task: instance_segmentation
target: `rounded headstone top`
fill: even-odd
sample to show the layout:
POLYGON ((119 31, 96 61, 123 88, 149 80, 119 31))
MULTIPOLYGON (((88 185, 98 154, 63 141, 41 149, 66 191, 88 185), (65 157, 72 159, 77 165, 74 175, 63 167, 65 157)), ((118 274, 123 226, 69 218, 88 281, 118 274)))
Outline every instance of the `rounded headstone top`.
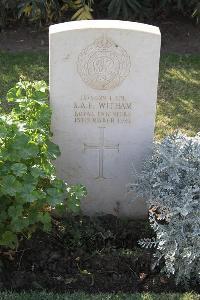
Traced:
POLYGON ((49 34, 53 34, 61 32, 74 30, 95 29, 116 29, 133 30, 141 32, 145 32, 151 34, 160 36, 160 31, 158 27, 142 23, 128 21, 112 20, 83 20, 79 21, 74 21, 61 23, 49 26, 49 34))

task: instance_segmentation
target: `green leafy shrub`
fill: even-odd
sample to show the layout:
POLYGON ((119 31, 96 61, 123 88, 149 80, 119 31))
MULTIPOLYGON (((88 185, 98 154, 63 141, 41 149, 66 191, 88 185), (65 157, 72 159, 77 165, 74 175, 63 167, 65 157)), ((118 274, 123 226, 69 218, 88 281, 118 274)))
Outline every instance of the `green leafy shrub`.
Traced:
POLYGON ((20 19, 20 21, 27 20, 32 23, 42 26, 65 21, 74 20, 92 19, 93 17, 102 19, 103 18, 130 20, 140 20, 142 21, 163 16, 169 15, 173 12, 177 12, 182 15, 193 16, 198 23, 200 15, 200 4, 199 0, 153 0, 76 0, 0 0, 0 27, 5 25, 7 23, 12 23, 20 19))
POLYGON ((89 20, 93 19, 92 13, 93 11, 92 6, 93 8, 94 0, 75 0, 70 2, 70 8, 71 8, 76 11, 71 18, 71 20, 89 20))
POLYGON ((100 4, 107 9, 107 17, 111 19, 117 19, 119 18, 125 20, 131 19, 132 20, 141 20, 154 18, 160 15, 166 14, 170 14, 172 12, 178 12, 183 15, 187 15, 195 17, 198 22, 200 14, 200 5, 199 0, 194 0, 190 1, 186 0, 142 0, 101 0, 100 4))
POLYGON ((53 23, 67 21, 71 19, 73 20, 92 19, 92 10, 93 0, 16 0, 18 1, 10 0, 1 0, 4 2, 0 3, 1 12, 0 15, 0 21, 4 26, 6 23, 6 21, 19 19, 23 20, 27 20, 32 23, 38 24, 39 26, 52 24, 53 23))
POLYGON ((145 16, 149 16, 150 12, 151 12, 149 4, 149 0, 137 1, 139 0, 117 0, 119 1, 111 0, 102 0, 101 5, 106 6, 107 10, 108 18, 112 19, 116 19, 120 18, 126 20, 132 18, 137 18, 141 19, 145 16))
POLYGON ((155 240, 148 239, 138 242, 144 247, 156 247, 155 259, 158 265, 164 258, 165 264, 164 270, 169 275, 174 275, 176 279, 177 284, 182 281, 187 284, 191 279, 199 280, 200 262, 200 136, 193 137, 189 137, 179 134, 175 134, 166 138, 160 143, 155 144, 152 156, 144 165, 144 168, 133 187, 139 193, 146 198, 149 208, 149 219, 151 226, 157 235, 155 240))
POLYGON ((185 0, 162 0, 158 1, 158 7, 156 6, 157 9, 162 10, 163 10, 169 13, 173 11, 178 12, 185 16, 187 15, 191 16, 195 18, 197 23, 198 23, 200 14, 200 4, 199 0, 189 0, 191 1, 185 0))
POLYGON ((10 23, 13 22, 17 20, 17 14, 18 8, 17 10, 18 1, 12 0, 1 0, 0 3, 0 28, 3 27, 5 27, 6 23, 10 23))
POLYGON ((24 236, 29 237, 37 227, 42 225, 44 230, 49 230, 51 227, 51 210, 60 207, 69 211, 77 212, 79 209, 79 201, 85 194, 85 189, 81 186, 68 186, 61 180, 56 178, 54 165, 52 163, 60 153, 58 146, 51 141, 50 124, 51 113, 48 102, 48 89, 44 81, 33 82, 21 81, 7 93, 7 100, 13 103, 13 108, 9 114, 1 114, 0 119, 0 245, 12 248, 18 246, 19 237, 24 236))
POLYGON ((68 1, 50 0, 17 0, 19 1, 18 8, 18 16, 19 18, 24 17, 32 22, 37 23, 40 25, 45 24, 49 24, 53 22, 57 22, 61 21, 61 18, 69 8, 68 1))

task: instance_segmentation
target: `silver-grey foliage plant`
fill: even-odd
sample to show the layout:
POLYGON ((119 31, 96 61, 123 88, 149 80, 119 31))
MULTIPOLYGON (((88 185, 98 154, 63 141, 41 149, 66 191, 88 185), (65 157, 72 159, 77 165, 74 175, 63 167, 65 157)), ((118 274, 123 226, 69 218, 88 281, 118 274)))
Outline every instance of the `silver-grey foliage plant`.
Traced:
POLYGON ((164 270, 169 276, 174 274, 177 285, 181 282, 187 284, 193 279, 199 281, 200 275, 200 133, 193 137, 188 137, 182 134, 177 133, 165 138, 162 142, 154 144, 153 154, 150 159, 145 162, 144 169, 134 185, 134 189, 144 197, 146 198, 149 208, 149 217, 150 223, 157 237, 152 240, 148 239, 139 241, 139 244, 144 247, 156 247, 155 258, 157 266, 164 258, 165 264, 164 270))

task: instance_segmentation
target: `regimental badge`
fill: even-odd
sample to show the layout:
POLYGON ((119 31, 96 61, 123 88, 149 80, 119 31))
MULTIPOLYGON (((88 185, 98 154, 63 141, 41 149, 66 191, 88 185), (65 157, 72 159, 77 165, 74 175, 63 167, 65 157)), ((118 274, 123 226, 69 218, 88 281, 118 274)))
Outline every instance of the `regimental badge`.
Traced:
POLYGON ((129 74, 131 65, 130 58, 126 51, 120 46, 111 39, 106 36, 101 37, 81 51, 78 57, 77 64, 77 70, 80 76, 85 83, 85 84, 94 89, 101 90, 109 90, 114 88, 120 85, 129 74))

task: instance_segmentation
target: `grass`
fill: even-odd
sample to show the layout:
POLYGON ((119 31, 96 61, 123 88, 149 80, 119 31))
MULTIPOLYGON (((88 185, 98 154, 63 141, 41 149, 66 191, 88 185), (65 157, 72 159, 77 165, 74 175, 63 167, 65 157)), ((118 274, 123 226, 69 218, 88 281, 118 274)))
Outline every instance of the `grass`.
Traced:
POLYGON ((0 98, 4 98, 9 88, 13 86, 21 77, 25 79, 32 80, 44 80, 48 83, 48 55, 45 53, 19 53, 15 54, 5 53, 0 53, 0 98))
MULTIPOLYGON (((156 124, 156 138, 159 139, 169 134, 173 131, 178 129, 190 135, 195 135, 200 129, 200 56, 196 55, 181 55, 169 54, 161 56, 158 96, 158 100, 156 124)), ((7 53, 0 53, 0 98, 5 98, 6 92, 18 81, 20 77, 30 80, 44 80, 48 82, 48 53, 19 53, 15 54, 7 53)))
POLYGON ((180 130, 190 135, 195 135, 200 129, 200 56, 186 55, 166 55, 161 58, 160 69, 157 112, 156 127, 156 137, 161 138, 175 130, 180 130))
POLYGON ((92 300, 147 300, 198 300, 200 299, 200 295, 191 293, 179 294, 158 294, 160 295, 150 293, 136 294, 106 294, 90 295, 82 293, 57 295, 59 294, 40 292, 42 293, 19 293, 21 294, 14 293, 10 293, 6 292, 4 293, 0 293, 0 300, 92 300))

